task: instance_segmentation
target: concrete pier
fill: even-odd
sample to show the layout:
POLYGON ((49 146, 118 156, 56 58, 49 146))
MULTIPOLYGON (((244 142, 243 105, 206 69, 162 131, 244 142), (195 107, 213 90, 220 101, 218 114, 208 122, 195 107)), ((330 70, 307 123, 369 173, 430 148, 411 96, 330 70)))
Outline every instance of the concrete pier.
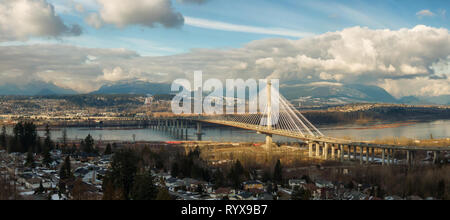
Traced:
POLYGON ((335 157, 335 151, 336 149, 334 144, 331 144, 331 159, 333 160, 337 159, 335 157))
POLYGON ((316 154, 315 155, 316 157, 320 157, 320 144, 318 143, 315 144, 316 148, 316 154))
POLYGON ((202 141, 202 134, 203 136, 202 130, 202 126, 201 122, 197 122, 197 137, 198 141, 202 141))
POLYGON ((360 165, 364 164, 363 163, 363 147, 360 147, 360 165))

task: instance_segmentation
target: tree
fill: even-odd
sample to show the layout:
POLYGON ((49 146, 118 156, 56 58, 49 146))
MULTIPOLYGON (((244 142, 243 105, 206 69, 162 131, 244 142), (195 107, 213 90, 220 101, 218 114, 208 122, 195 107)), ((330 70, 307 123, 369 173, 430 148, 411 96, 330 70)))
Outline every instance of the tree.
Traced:
POLYGON ((198 184, 197 187, 196 192, 200 194, 201 196, 204 192, 204 190, 202 186, 202 185, 198 184))
POLYGON ((33 154, 31 150, 29 150, 27 154, 27 156, 25 166, 32 168, 34 168, 34 158, 33 154))
POLYGON ((51 139, 51 134, 49 125, 47 123, 45 130, 44 148, 44 154, 47 151, 51 151, 53 148, 53 143, 51 139))
POLYGON ((6 128, 3 124, 0 136, 0 144, 2 148, 7 149, 7 135, 6 128))
MULTIPOLYGON (((111 168, 105 177, 104 182, 104 188, 108 187, 112 187, 113 189, 111 193, 115 193, 115 191, 119 190, 123 192, 123 200, 130 200, 130 193, 132 189, 137 171, 138 167, 137 167, 139 159, 133 150, 125 149, 114 154, 111 164, 111 168), (108 185, 111 184, 111 186, 108 185)), ((108 195, 104 197, 108 197, 108 195)))
POLYGON ((77 178, 73 184, 73 187, 71 191, 71 196, 73 200, 88 200, 89 198, 89 193, 87 185, 83 182, 81 178, 77 178))
POLYGON ((63 164, 60 169, 60 179, 64 180, 71 179, 73 176, 71 170, 71 165, 70 156, 67 156, 63 164))
POLYGON ((43 184, 41 180, 39 187, 39 188, 36 189, 34 193, 35 194, 43 194, 45 191, 45 187, 44 189, 43 184))
POLYGON ((155 185, 154 180, 150 172, 147 172, 146 174, 140 175, 135 176, 135 179, 131 193, 131 199, 134 200, 153 200, 157 197, 158 190, 155 185))
POLYGON ((180 170, 177 162, 175 162, 172 164, 171 171, 171 176, 174 177, 178 177, 179 175, 180 170))
POLYGON ((94 153, 94 141, 93 137, 89 134, 84 140, 83 142, 82 140, 82 151, 89 154, 92 153, 94 153))
POLYGON ((282 174, 282 166, 280 160, 278 160, 275 166, 274 170, 273 179, 275 183, 280 184, 281 184, 283 179, 282 174))
POLYGON ((65 127, 62 131, 62 136, 63 148, 66 148, 67 146, 67 142, 68 138, 67 134, 67 130, 65 127))
POLYGON ((172 200, 172 197, 170 195, 168 190, 164 187, 160 187, 160 188, 157 195, 156 200, 172 200))
POLYGON ((45 148, 44 152, 43 153, 43 162, 42 160, 43 165, 47 166, 45 167, 50 167, 50 165, 53 161, 51 157, 50 150, 51 149, 45 148))
POLYGON ((436 197, 439 199, 445 199, 446 190, 446 186, 445 181, 446 180, 442 179, 438 182, 438 187, 436 188, 438 188, 436 193, 436 197))
POLYGON ((306 190, 298 186, 296 186, 293 191, 291 196, 291 200, 310 200, 310 199, 312 195, 310 191, 308 190, 306 190))
POLYGON ((232 184, 235 189, 239 189, 241 185, 241 183, 243 179, 244 172, 245 172, 243 167, 239 160, 238 159, 231 169, 229 175, 230 181, 231 179, 232 184))
POLYGON ((223 173, 219 168, 217 171, 213 173, 213 178, 214 188, 217 189, 221 187, 225 186, 225 178, 223 173))
POLYGON ((112 153, 112 149, 111 144, 108 143, 104 152, 104 155, 111 155, 112 153))

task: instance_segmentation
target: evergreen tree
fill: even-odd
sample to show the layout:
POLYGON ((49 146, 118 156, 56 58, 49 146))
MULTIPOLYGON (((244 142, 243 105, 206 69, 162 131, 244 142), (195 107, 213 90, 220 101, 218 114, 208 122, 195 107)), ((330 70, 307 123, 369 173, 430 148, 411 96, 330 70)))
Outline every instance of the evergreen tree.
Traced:
POLYGON ((111 144, 108 143, 104 152, 104 155, 111 155, 112 153, 112 149, 111 144))
POLYGON ((150 172, 147 172, 146 174, 140 175, 135 176, 135 179, 131 193, 131 199, 134 200, 153 200, 157 197, 158 190, 155 185, 154 180, 150 172))
POLYGON ((60 193, 65 194, 66 192, 66 188, 67 182, 73 179, 73 177, 71 171, 71 167, 70 158, 71 157, 67 156, 62 166, 61 165, 59 176, 60 176, 59 185, 58 183, 59 191, 60 193))
POLYGON ((67 130, 65 127, 62 131, 62 140, 63 148, 66 148, 67 146, 68 137, 67 134, 67 130))
POLYGON ((3 124, 2 129, 0 136, 0 144, 3 149, 7 149, 7 135, 6 128, 3 124))
POLYGON ((50 167, 50 165, 53 161, 51 157, 50 150, 46 148, 45 150, 44 148, 43 157, 43 165, 47 166, 45 167, 50 167))
POLYGON ((94 153, 94 141, 93 137, 89 134, 84 140, 83 142, 82 140, 82 147, 83 147, 82 151, 89 154, 92 153, 94 153))
POLYGON ((446 186, 445 181, 446 180, 442 179, 438 182, 438 187, 436 188, 438 188, 436 193, 436 197, 439 199, 447 199, 445 198, 446 192, 446 186))
POLYGON ((204 189, 203 189, 202 185, 199 184, 197 187, 196 192, 200 194, 201 195, 204 193, 204 189))
POLYGON ((35 153, 40 154, 44 151, 42 149, 42 145, 39 135, 36 139, 35 153))
POLYGON ((291 200, 310 200, 310 199, 312 195, 310 191, 299 187, 300 186, 296 186, 293 191, 291 195, 291 200))
POLYGON ((164 187, 160 187, 160 188, 157 195, 156 200, 172 200, 172 197, 170 195, 168 190, 164 187))
POLYGON ((213 177, 214 188, 216 189, 221 187, 225 186, 225 178, 223 172, 220 170, 216 170, 218 171, 214 172, 213 177))
POLYGON ((282 171, 282 166, 280 160, 278 160, 275 166, 274 170, 273 179, 275 183, 280 184, 281 184, 283 179, 282 175, 283 169, 282 171))
POLYGON ((23 133, 21 139, 22 148, 22 152, 28 152, 29 150, 33 151, 35 147, 37 138, 38 137, 37 133, 37 129, 35 125, 31 122, 25 122, 23 126, 23 133))
POLYGON ((238 159, 231 169, 229 175, 230 181, 231 179, 232 184, 235 189, 239 189, 241 185, 242 180, 243 182, 244 169, 242 165, 238 159))
POLYGON ((132 150, 126 149, 128 150, 123 150, 118 152, 114 154, 111 164, 111 168, 105 177, 103 188, 105 189, 110 184, 115 189, 110 191, 114 192, 119 190, 123 192, 123 200, 129 200, 131 191, 133 186, 138 167, 137 166, 139 161, 137 156, 132 150))
POLYGON ((172 164, 171 171, 171 176, 174 177, 178 177, 179 175, 180 170, 178 165, 179 164, 175 162, 172 164))
POLYGON ((29 150, 27 154, 27 156, 25 166, 32 168, 34 168, 34 158, 33 154, 31 150, 29 150))
POLYGON ((44 189, 43 185, 42 181, 41 181, 39 186, 40 187, 35 190, 35 194, 43 194, 45 191, 45 187, 44 189))
POLYGON ((51 134, 49 125, 47 123, 45 130, 44 148, 44 154, 46 150, 47 151, 51 151, 53 148, 53 143, 51 139, 51 134))

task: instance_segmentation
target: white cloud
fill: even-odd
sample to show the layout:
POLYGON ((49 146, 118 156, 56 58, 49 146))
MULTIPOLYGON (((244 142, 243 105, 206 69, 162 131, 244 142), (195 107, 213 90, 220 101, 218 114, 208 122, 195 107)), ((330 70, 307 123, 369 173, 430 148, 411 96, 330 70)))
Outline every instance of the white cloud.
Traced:
POLYGON ((129 1, 117 0, 96 0, 100 7, 98 17, 101 18, 104 23, 111 24, 121 28, 131 25, 139 25, 149 27, 153 27, 160 25, 169 28, 182 26, 184 22, 183 16, 178 12, 176 12, 172 6, 171 0, 134 0, 131 4, 129 1))
POLYGON ((355 27, 298 40, 280 39, 266 39, 251 42, 241 48, 231 49, 195 49, 188 53, 169 56, 155 57, 140 56, 131 51, 81 48, 69 46, 53 45, 5 46, 0 49, 0 75, 5 78, 4 82, 16 82, 24 79, 44 79, 71 88, 86 92, 97 88, 107 81, 115 81, 127 79, 137 79, 158 82, 171 82, 173 79, 191 77, 194 70, 202 70, 206 79, 212 77, 221 79, 236 78, 254 78, 259 79, 269 77, 280 78, 281 82, 315 83, 316 82, 327 83, 379 85, 397 97, 412 95, 426 95, 430 96, 450 94, 450 55, 450 35, 448 30, 443 28, 434 28, 420 25, 410 29, 391 30, 385 29, 374 30, 366 28, 355 27))
POLYGON ((416 16, 420 17, 418 18, 426 17, 430 17, 435 16, 435 14, 429 10, 427 9, 423 9, 425 10, 422 10, 416 13, 416 16))
POLYGON ((210 29, 226 31, 261 34, 281 36, 296 37, 303 37, 312 36, 315 34, 310 33, 293 30, 284 29, 278 28, 270 28, 241 25, 222 22, 204 19, 189 17, 185 16, 185 24, 196 27, 210 29))
POLYGON ((85 17, 85 22, 89 25, 97 29, 101 28, 103 26, 103 22, 100 17, 97 13, 92 13, 85 17))
POLYGON ((31 37, 56 37, 64 35, 81 35, 81 28, 77 24, 70 27, 64 24, 59 16, 56 15, 54 7, 45 0, 3 0, 0 5, 0 41, 7 41, 26 40, 31 37))
POLYGON ((210 0, 176 0, 180 3, 195 4, 203 4, 209 1, 210 0))

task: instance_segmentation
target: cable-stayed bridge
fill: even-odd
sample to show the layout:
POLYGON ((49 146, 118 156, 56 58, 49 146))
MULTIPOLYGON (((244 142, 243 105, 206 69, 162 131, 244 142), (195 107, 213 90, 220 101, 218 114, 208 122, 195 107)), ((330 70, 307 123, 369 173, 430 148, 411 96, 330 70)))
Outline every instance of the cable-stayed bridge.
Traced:
MULTIPOLYGON (((265 89, 261 91, 256 97, 249 101, 248 105, 258 106, 257 111, 250 113, 218 114, 203 114, 195 116, 174 118, 162 120, 158 119, 156 123, 156 127, 175 132, 183 137, 183 130, 188 123, 196 122, 197 128, 197 135, 199 140, 201 140, 202 134, 202 123, 207 123, 225 126, 254 131, 267 137, 265 146, 269 153, 273 147, 272 136, 275 135, 297 139, 306 143, 309 147, 309 156, 323 159, 345 160, 359 160, 361 164, 365 162, 367 163, 374 162, 377 155, 381 157, 382 164, 390 164, 398 162, 394 157, 394 152, 405 152, 405 162, 412 164, 417 151, 426 151, 433 152, 433 160, 437 163, 439 151, 450 151, 450 146, 434 147, 400 146, 382 145, 373 144, 369 141, 355 142, 348 140, 331 137, 326 136, 305 117, 285 98, 277 91, 273 89, 270 80, 265 89), (258 98, 261 96, 266 97, 266 100, 258 98)), ((187 138, 187 128, 185 137, 187 138)))

